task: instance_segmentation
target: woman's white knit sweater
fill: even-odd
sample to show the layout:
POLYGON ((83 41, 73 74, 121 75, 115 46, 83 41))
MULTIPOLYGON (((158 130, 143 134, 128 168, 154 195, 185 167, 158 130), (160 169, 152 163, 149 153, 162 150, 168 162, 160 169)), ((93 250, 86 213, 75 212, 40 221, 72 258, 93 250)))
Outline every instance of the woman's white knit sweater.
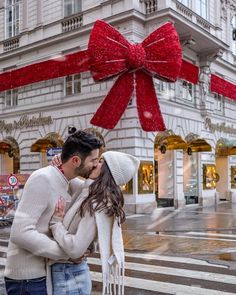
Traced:
POLYGON ((94 181, 87 179, 82 186, 84 187, 81 193, 66 213, 62 222, 58 222, 50 227, 54 237, 64 251, 73 259, 79 258, 85 253, 87 249, 94 240, 98 231, 98 238, 101 257, 103 277, 103 294, 106 294, 110 288, 112 280, 111 276, 113 276, 113 282, 118 285, 118 294, 124 294, 123 282, 124 270, 124 249, 121 229, 116 218, 110 217, 103 212, 95 212, 95 216, 91 216, 87 211, 81 219, 79 212, 78 211, 84 199, 88 196, 89 185, 94 181))
MULTIPOLYGON (((11 231, 4 276, 17 280, 30 279, 41 277, 46 275, 45 258, 56 260, 68 259, 68 256, 50 236, 49 223, 54 212, 56 203, 60 197, 64 198, 66 202, 71 202, 71 196, 68 192, 69 184, 67 180, 61 172, 56 167, 48 166, 34 172, 29 178, 24 188, 24 191, 15 215, 11 231)), ((74 182, 80 182, 78 179, 74 182)))
POLYGON ((94 181, 89 179, 84 182, 82 186, 82 191, 77 197, 66 213, 64 217, 63 222, 57 222, 57 218, 55 219, 55 223, 50 227, 52 231, 54 239, 56 240, 61 247, 67 254, 67 255, 73 259, 76 259, 82 256, 96 237, 96 226, 95 217, 90 216, 88 212, 85 213, 85 216, 81 217, 78 211, 83 201, 88 195, 89 185, 94 181))

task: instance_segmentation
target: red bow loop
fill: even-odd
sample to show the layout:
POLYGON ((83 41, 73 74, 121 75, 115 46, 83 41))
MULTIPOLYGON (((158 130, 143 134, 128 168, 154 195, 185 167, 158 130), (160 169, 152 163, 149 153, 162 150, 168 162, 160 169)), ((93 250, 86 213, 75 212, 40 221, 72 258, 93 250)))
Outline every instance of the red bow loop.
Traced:
MULTIPOLYGON (((145 75, 159 78, 163 80, 172 82, 176 81, 181 68, 182 58, 181 47, 177 33, 171 23, 167 23, 153 32, 140 44, 130 44, 119 32, 109 25, 102 21, 96 21, 90 37, 88 48, 88 52, 90 63, 90 70, 95 81, 106 80, 118 75, 122 76, 127 72, 143 71, 143 75, 133 75, 132 90, 137 82, 140 82, 140 76, 144 81, 142 89, 136 86, 136 93, 138 98, 137 103, 138 112, 141 124, 144 130, 149 131, 165 130, 164 122, 162 118, 158 103, 155 103, 156 97, 154 87, 150 80, 145 78, 145 75), (145 92, 150 94, 149 97, 145 92), (148 106, 152 104, 151 108, 148 106)), ((116 125, 124 111, 124 107, 132 95, 127 87, 130 86, 130 81, 126 85, 123 80, 118 79, 115 85, 115 91, 124 95, 116 95, 114 89, 111 89, 104 101, 92 119, 91 123, 104 128, 109 129, 116 125), (106 117, 106 111, 111 109, 108 105, 114 103, 118 96, 122 107, 122 113, 118 109, 119 116, 109 116, 109 123, 106 117)))

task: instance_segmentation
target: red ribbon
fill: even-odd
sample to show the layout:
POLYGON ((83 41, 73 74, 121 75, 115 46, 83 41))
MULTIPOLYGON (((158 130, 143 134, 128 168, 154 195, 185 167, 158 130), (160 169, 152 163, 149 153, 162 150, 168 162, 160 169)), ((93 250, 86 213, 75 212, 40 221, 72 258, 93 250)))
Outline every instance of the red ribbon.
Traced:
POLYGON ((143 130, 148 131, 162 131, 166 129, 154 88, 152 77, 154 77, 168 82, 172 82, 176 81, 180 71, 182 59, 181 54, 181 47, 177 33, 175 29, 171 23, 166 23, 152 33, 140 44, 131 44, 116 30, 111 26, 102 21, 97 20, 91 33, 88 48, 88 52, 90 68, 93 77, 95 81, 106 80, 118 75, 120 75, 90 122, 93 124, 108 129, 113 129, 120 119, 130 100, 132 94, 135 88, 137 99, 137 106, 140 122, 143 130))
POLYGON ((236 99, 236 85, 219 77, 216 75, 212 74, 211 76, 210 89, 211 91, 227 97, 235 101, 236 99))
POLYGON ((0 91, 15 88, 40 81, 47 80, 78 73, 90 70, 95 81, 107 80, 114 76, 118 76, 118 78, 92 119, 90 123, 108 129, 113 129, 120 119, 126 108, 135 89, 137 100, 137 108, 140 121, 143 130, 150 131, 161 131, 165 130, 165 126, 155 91, 152 78, 153 77, 169 82, 173 82, 177 79, 181 66, 181 48, 177 33, 175 29, 171 23, 166 23, 152 33, 140 44, 131 44, 116 30, 111 26, 102 21, 96 21, 89 40, 88 50, 83 51, 46 61, 34 64, 4 73, 0 74, 0 91))

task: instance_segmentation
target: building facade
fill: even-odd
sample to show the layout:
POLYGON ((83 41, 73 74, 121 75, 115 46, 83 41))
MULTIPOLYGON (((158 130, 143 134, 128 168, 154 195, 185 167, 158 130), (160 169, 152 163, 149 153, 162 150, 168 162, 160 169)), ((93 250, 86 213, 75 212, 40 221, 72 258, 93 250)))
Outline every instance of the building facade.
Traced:
MULTIPOLYGON (((98 128, 90 123, 91 118, 114 83, 115 79, 96 84, 89 72, 71 75, 27 85, 19 88, 10 89, 0 92, 0 174, 14 173, 29 174, 36 169, 46 165, 50 159, 50 148, 56 149, 61 147, 70 130, 77 129, 91 129, 101 135, 105 142, 106 148, 126 152, 137 156, 141 161, 139 172, 133 180, 123 188, 125 195, 126 210, 130 213, 150 213, 154 208, 165 206, 183 207, 193 203, 205 206, 212 205, 220 199, 236 202, 236 122, 235 113, 236 103, 234 99, 212 89, 212 75, 219 77, 233 88, 236 83, 236 0, 219 0, 87 0, 0 0, 0 69, 2 73, 31 65, 35 63, 57 58, 63 59, 68 54, 87 49, 90 32, 96 19, 102 19, 116 28, 132 43, 140 42, 158 27, 168 21, 172 22, 178 32, 183 52, 183 59, 196 68, 198 74, 196 83, 183 78, 174 83, 168 83, 154 78, 155 89, 167 129, 165 132, 146 132, 141 129, 137 114, 136 101, 134 95, 120 121, 113 130, 98 128)), ((29 71, 29 75, 39 75, 29 71)))

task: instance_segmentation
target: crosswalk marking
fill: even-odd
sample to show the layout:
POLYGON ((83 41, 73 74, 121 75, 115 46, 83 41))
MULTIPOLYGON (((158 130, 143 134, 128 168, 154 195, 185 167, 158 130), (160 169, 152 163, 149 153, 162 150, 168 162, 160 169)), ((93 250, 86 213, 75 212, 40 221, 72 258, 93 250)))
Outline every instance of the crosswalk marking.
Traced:
POLYGON ((169 256, 155 254, 143 253, 133 253, 126 252, 125 255, 127 257, 134 257, 144 259, 151 259, 156 260, 169 261, 181 263, 200 265, 212 266, 220 268, 228 268, 227 266, 215 264, 212 264, 208 262, 207 261, 184 257, 185 258, 181 257, 169 256))
MULTIPOLYGON (((236 279, 236 271, 229 270, 227 266, 209 263, 203 260, 193 259, 193 258, 170 256, 156 254, 153 252, 149 253, 125 252, 126 260, 125 267, 126 269, 125 284, 127 294, 138 294, 146 295, 149 291, 157 294, 176 295, 231 295, 235 294, 236 286, 235 277, 236 279)), ((92 281, 97 284, 92 294, 100 294, 102 280, 101 267, 101 263, 98 252, 91 257, 88 257, 88 264, 90 265, 92 281)), ((0 257, 0 265, 4 266, 7 258, 0 257)), ((0 246, 0 252, 5 253, 8 247, 0 246)), ((3 277, 3 269, 0 269, 0 276, 3 277)))
POLYGON ((199 236, 195 237, 196 236, 190 236, 186 234, 184 235, 176 235, 161 233, 160 231, 159 236, 168 237, 180 238, 184 239, 183 238, 187 239, 208 240, 214 240, 223 241, 232 242, 236 242, 236 239, 232 240, 233 239, 228 239, 209 237, 203 237, 199 236))
MULTIPOLYGON (((125 286, 130 287, 136 289, 142 289, 150 291, 162 292, 167 294, 184 295, 235 295, 235 293, 219 291, 215 290, 207 289, 195 286, 191 286, 181 285, 170 283, 143 279, 131 277, 125 277, 125 286)), ((102 282, 102 277, 101 273, 91 271, 92 279, 94 281, 102 282)))
MULTIPOLYGON (((187 269, 179 269, 168 267, 152 265, 145 264, 145 268, 143 264, 142 264, 127 262, 125 264, 125 268, 128 269, 137 271, 141 271, 147 273, 156 273, 168 275, 173 276, 179 276, 189 278, 204 280, 208 280, 216 282, 220 282, 230 284, 235 280, 235 276, 231 275, 220 274, 201 271, 194 271, 187 269)), ((96 258, 89 258, 87 263, 90 263, 94 265, 100 265, 100 259, 96 258)))
POLYGON ((188 232, 186 233, 190 235, 203 236, 222 237, 228 237, 235 238, 234 242, 235 240, 236 242, 236 235, 234 234, 221 234, 217 233, 205 232, 196 232, 190 231, 192 232, 188 232))

